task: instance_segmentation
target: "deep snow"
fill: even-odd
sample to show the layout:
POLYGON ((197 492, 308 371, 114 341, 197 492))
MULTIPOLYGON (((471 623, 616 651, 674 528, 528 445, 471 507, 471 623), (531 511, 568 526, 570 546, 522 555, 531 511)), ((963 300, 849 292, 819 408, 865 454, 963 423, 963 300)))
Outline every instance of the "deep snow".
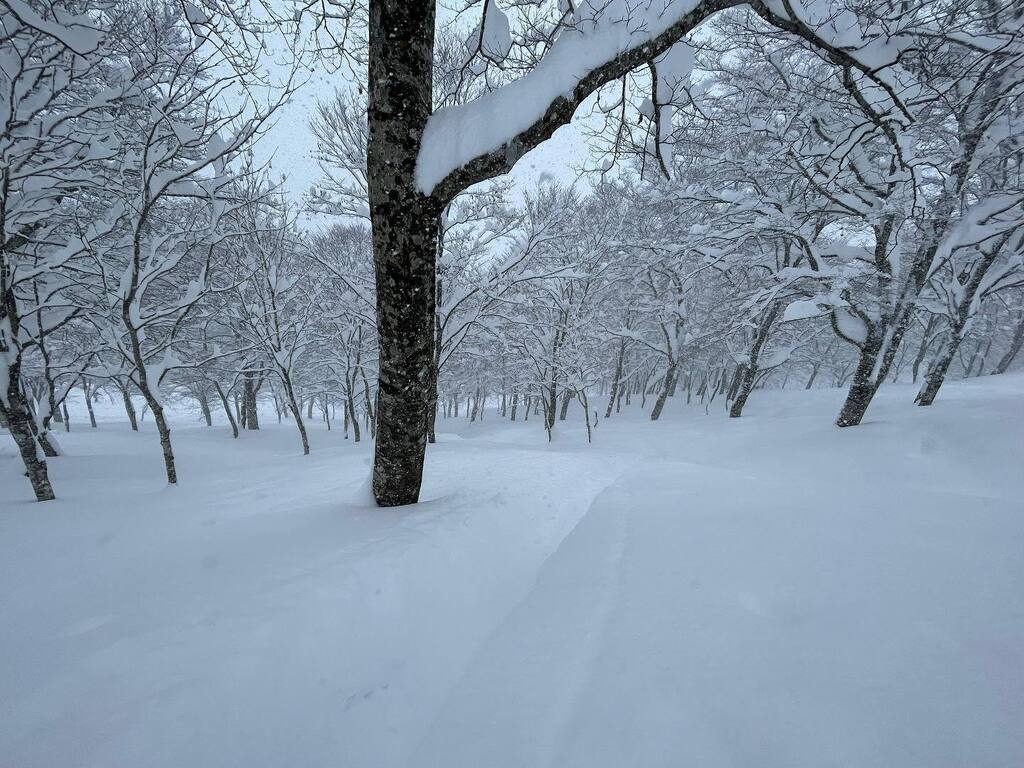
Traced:
POLYGON ((413 509, 377 510, 365 502, 370 450, 313 424, 313 455, 303 458, 293 428, 271 424, 234 442, 224 426, 206 429, 182 411, 174 421, 181 486, 167 489, 150 419, 133 435, 114 409, 96 431, 74 412, 72 433, 59 436, 68 455, 50 462, 59 501, 33 504, 9 437, 0 439, 0 764, 3 768, 305 766, 701 766, 999 767, 1024 765, 1024 388, 1024 375, 949 383, 932 409, 913 408, 913 387, 885 388, 861 428, 833 428, 841 391, 757 392, 740 421, 671 400, 661 421, 651 424, 638 410, 600 423, 589 446, 580 425, 559 424, 549 446, 539 423, 441 421, 442 440, 429 453, 427 501, 413 509))

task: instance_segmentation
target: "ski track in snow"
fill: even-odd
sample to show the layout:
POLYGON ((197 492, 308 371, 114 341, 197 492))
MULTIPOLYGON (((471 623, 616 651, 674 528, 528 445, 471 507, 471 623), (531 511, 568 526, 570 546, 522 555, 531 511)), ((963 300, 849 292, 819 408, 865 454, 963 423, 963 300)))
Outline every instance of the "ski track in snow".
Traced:
MULTIPOLYGON (((960 656, 992 641, 967 623, 949 632, 948 610, 971 618, 983 627, 1001 627, 1000 610, 972 604, 972 591, 996 588, 974 575, 966 586, 951 578, 929 590, 913 582, 913 573, 959 565, 956 548, 976 542, 975 560, 993 559, 1021 583, 1020 538, 999 542, 996 528, 981 520, 975 542, 951 539, 939 552, 927 543, 915 553, 924 562, 896 563, 888 542, 857 541, 857 531, 878 512, 840 499, 823 525, 814 500, 789 483, 776 483, 772 497, 793 499, 792 509, 769 507, 752 520, 748 496, 729 473, 681 463, 658 462, 633 475, 624 475, 598 495, 579 524, 545 562, 535 587, 491 636, 454 690, 410 766, 674 766, 682 756, 700 766, 891 765, 896 754, 900 765, 1001 765, 1002 755, 1024 754, 1010 714, 964 726, 963 715, 996 711, 1022 692, 1020 674, 986 692, 980 673, 999 674, 999 659, 974 658, 974 669, 957 669, 960 656), (741 500, 700 534, 693 531, 691 513, 728 490, 741 500), (774 514, 788 514, 811 530, 794 541, 791 527, 778 532, 774 514), (859 589, 897 584, 897 601, 859 589), (907 626, 861 623, 910 617, 907 626), (831 559, 844 540, 850 541, 846 559, 831 559), (945 695, 929 702, 928 689, 937 687, 945 695), (821 583, 802 582, 807 573, 817 574, 821 583), (672 492, 650 497, 655 485, 672 492), (918 667, 908 679, 899 679, 908 667, 918 667), (642 515, 636 507, 637 498, 646 499, 642 515), (912 578, 889 578, 904 569, 912 578), (817 552, 823 541, 836 546, 817 552)), ((926 496, 897 515, 909 535, 928 534, 934 498, 926 496)), ((1020 505, 1003 502, 993 517, 1020 515, 1020 505)))
POLYGON ((313 428, 314 455, 297 457, 291 430, 272 428, 239 440, 201 429, 178 429, 183 486, 162 490, 155 435, 78 429, 65 439, 70 455, 51 463, 64 498, 41 511, 23 498, 11 449, 0 442, 0 754, 2 766, 354 766, 476 767, 837 766, 1002 768, 1024 763, 1024 608, 1024 487, 1014 467, 1022 445, 1024 375, 951 385, 933 409, 914 409, 908 387, 884 389, 868 423, 842 433, 830 425, 839 392, 761 393, 738 422, 675 403, 658 424, 627 415, 601 422, 589 447, 578 426, 560 425, 550 446, 537 425, 446 422, 430 454, 425 502, 412 510, 377 510, 364 499, 369 453, 313 428))

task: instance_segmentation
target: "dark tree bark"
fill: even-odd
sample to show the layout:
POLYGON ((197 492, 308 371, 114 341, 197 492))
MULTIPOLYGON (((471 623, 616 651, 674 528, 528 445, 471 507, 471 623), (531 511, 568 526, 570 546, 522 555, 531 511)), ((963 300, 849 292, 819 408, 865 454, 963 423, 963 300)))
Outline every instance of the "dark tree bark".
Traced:
POLYGON ((368 183, 376 282, 380 360, 373 490, 378 505, 387 506, 415 503, 419 498, 431 402, 431 369, 434 357, 435 263, 440 211, 444 207, 435 199, 424 195, 416 188, 415 171, 421 136, 431 113, 435 0, 371 0, 369 26, 368 183))
POLYGON ((300 408, 295 396, 293 387, 290 377, 284 376, 283 383, 287 404, 300 435, 304 455, 309 455, 310 449, 306 429, 302 417, 300 408))
POLYGON ((49 479, 47 465, 37 443, 34 425, 34 420, 28 401, 21 388, 21 355, 17 353, 8 367, 7 391, 4 398, 0 398, 0 413, 16 443, 37 501, 46 501, 53 500, 55 496, 49 479))
POLYGON ((881 341, 872 329, 860 350, 857 366, 854 372, 850 387, 836 423, 840 427, 856 426, 860 424, 866 411, 884 378, 873 376, 882 348, 881 341))
POLYGON ((220 399, 229 422, 232 429, 233 437, 237 439, 239 435, 239 429, 228 398, 219 383, 215 383, 214 385, 220 399))
POLYGON ((371 394, 368 378, 366 375, 365 369, 361 364, 360 369, 360 373, 363 384, 363 388, 365 404, 369 435, 369 439, 373 439, 375 432, 376 420, 375 418, 374 399, 371 394))
POLYGON ((742 366, 742 374, 739 378, 739 385, 737 389, 735 398, 732 402, 729 413, 730 418, 739 418, 753 388, 759 372, 759 365, 760 355, 770 335, 774 323, 779 313, 781 304, 775 303, 766 312, 758 326, 751 348, 747 362, 742 366))
POLYGON ((91 386, 83 379, 82 386, 83 391, 91 428, 96 428, 97 424, 92 400, 93 390, 91 386))
POLYGON ((243 420, 243 425, 246 430, 259 430, 259 425, 256 396, 259 385, 255 379, 255 374, 251 371, 245 371, 244 376, 243 398, 242 405, 244 415, 243 420))
POLYGON ((565 421, 566 419, 569 405, 574 396, 574 391, 567 389, 563 392, 562 401, 559 413, 559 421, 565 421))
POLYGON ((138 432, 138 422, 136 410, 132 401, 129 386, 126 384, 123 385, 119 384, 119 388, 121 392, 126 413, 132 430, 138 432))
POLYGON ((208 399, 205 392, 197 397, 204 420, 207 427, 212 427, 212 416, 208 399))
POLYGON ((812 369, 811 374, 806 383, 804 389, 809 390, 811 389, 817 376, 821 366, 821 361, 819 360, 813 365, 812 369))
POLYGON ((614 406, 616 402, 623 370, 626 344, 624 338, 621 340, 614 372, 611 385, 611 390, 605 417, 610 418, 614 406))
MULTIPOLYGON (((430 368, 428 388, 429 404, 427 408, 427 435, 428 443, 432 444, 436 442, 436 422, 438 395, 438 378, 439 374, 437 364, 436 353, 430 368)), ((435 338, 435 353, 437 341, 435 338)))
POLYGON ((670 359, 668 367, 664 379, 663 386, 652 410, 650 417, 652 421, 657 420, 661 414, 670 392, 674 387, 678 364, 677 361, 670 359))
POLYGON ((352 426, 354 442, 360 442, 361 436, 359 423, 355 412, 354 403, 354 399, 350 389, 344 405, 352 426))

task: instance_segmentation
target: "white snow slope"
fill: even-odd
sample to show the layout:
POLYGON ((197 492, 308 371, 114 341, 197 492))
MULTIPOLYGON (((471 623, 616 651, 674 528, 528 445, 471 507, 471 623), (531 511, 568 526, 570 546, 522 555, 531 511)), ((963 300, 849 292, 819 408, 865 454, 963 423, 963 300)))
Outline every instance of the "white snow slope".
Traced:
POLYGON ((1009 375, 946 385, 934 408, 914 408, 909 386, 886 388, 861 428, 833 428, 841 391, 755 393, 742 420, 671 401, 663 420, 652 424, 638 411, 601 422, 590 446, 578 425, 559 424, 555 443, 546 445, 539 423, 442 421, 443 438, 429 453, 427 501, 416 508, 377 510, 364 501, 370 451, 314 424, 312 456, 301 457, 292 427, 272 425, 233 441, 224 427, 198 428, 192 415, 180 414, 173 435, 180 457, 180 488, 166 489, 151 420, 138 435, 115 418, 90 431, 80 417, 63 441, 67 455, 50 462, 60 500, 34 505, 8 437, 0 439, 0 764, 3 768, 522 767, 745 767, 1014 768, 1024 763, 1024 375, 1009 375))

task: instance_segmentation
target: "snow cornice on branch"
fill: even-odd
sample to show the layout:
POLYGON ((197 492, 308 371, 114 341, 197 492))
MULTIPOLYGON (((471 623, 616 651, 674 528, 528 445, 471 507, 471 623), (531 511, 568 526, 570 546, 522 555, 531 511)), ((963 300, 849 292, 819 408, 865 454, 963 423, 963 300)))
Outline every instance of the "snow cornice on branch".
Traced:
POLYGON ((535 68, 524 76, 470 102, 441 108, 430 117, 422 137, 416 168, 416 185, 423 194, 445 203, 465 188, 510 170, 522 156, 552 136, 558 128, 569 123, 578 107, 596 90, 659 57, 708 17, 733 6, 748 5, 766 21, 817 46, 824 56, 837 64, 861 71, 886 91, 897 108, 902 108, 894 88, 882 71, 896 63, 904 40, 877 40, 863 36, 852 13, 844 12, 838 17, 816 20, 814 3, 803 4, 784 0, 745 3, 738 0, 614 0, 562 32, 535 68))

